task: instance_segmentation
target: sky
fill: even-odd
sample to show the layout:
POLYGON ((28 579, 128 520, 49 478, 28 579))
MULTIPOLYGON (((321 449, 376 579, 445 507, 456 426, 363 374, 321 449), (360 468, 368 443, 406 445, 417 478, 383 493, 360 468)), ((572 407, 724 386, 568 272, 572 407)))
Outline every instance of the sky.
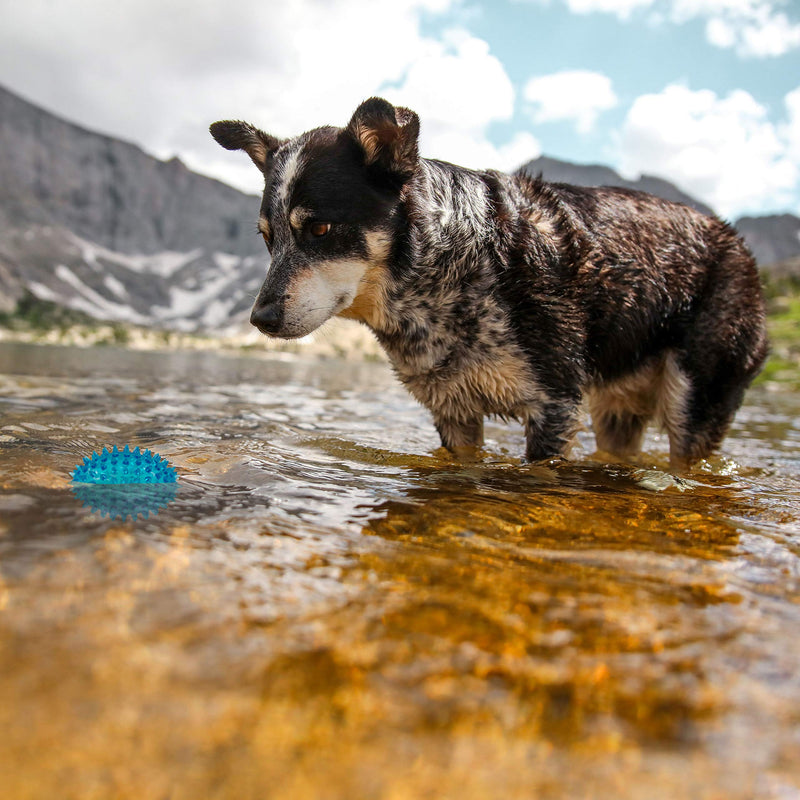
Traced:
POLYGON ((178 157, 191 168, 258 195, 263 180, 244 154, 224 151, 209 138, 208 124, 218 119, 244 119, 277 136, 291 136, 322 124, 345 125, 362 99, 378 94, 421 115, 421 154, 471 167, 511 170, 542 154, 575 162, 607 164, 629 178, 644 173, 666 178, 731 220, 745 214, 800 213, 800 0, 300 0, 24 0, 0 0, 0 85, 82 126, 131 141, 160 158, 178 157))

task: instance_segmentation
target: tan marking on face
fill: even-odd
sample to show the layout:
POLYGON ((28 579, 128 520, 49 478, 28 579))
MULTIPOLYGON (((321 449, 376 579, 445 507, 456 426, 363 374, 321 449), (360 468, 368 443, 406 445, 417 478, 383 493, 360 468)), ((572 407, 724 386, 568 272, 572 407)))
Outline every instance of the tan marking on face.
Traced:
POLYGON ((380 329, 385 327, 385 287, 387 280, 387 270, 381 266, 368 266, 360 279, 355 296, 348 307, 339 312, 338 316, 363 322, 373 329, 380 329))
POLYGON ((340 312, 337 316, 362 322, 374 329, 386 328, 386 289, 389 278, 387 262, 391 247, 391 238, 387 233, 380 231, 370 231, 365 234, 369 256, 360 279, 352 303, 340 312))
POLYGON ((304 223, 310 218, 312 214, 311 210, 296 205, 289 214, 289 221, 291 226, 296 230, 302 230, 304 223))
POLYGON ((320 262, 297 272, 287 287, 288 298, 284 310, 284 332, 280 335, 290 338, 306 335, 316 329, 331 317, 339 314, 353 303, 368 263, 360 259, 340 259, 320 262))
POLYGON ((271 230, 269 222, 267 218, 261 215, 258 220, 257 225, 258 229, 265 238, 265 239, 269 240, 271 236, 271 230))

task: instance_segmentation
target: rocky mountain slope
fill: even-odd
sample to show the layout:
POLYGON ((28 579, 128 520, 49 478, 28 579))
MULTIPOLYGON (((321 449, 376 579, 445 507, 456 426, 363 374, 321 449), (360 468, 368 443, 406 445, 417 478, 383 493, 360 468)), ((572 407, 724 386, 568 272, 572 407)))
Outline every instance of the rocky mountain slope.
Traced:
POLYGON ((190 329, 223 327, 244 317, 265 270, 266 252, 253 224, 260 201, 220 182, 191 172, 177 158, 164 162, 150 156, 135 145, 83 129, 50 114, 0 87, 0 308, 9 311, 25 290, 101 318, 190 329))
POLYGON ((745 216, 736 221, 736 227, 746 239, 760 264, 771 266, 800 255, 800 217, 789 214, 755 217, 745 216))
MULTIPOLYGON (((11 311, 24 292, 83 311, 97 318, 188 330, 215 330, 243 325, 265 270, 267 254, 253 224, 260 201, 220 182, 191 172, 177 158, 164 162, 150 156, 135 145, 85 129, 57 117, 0 87, 0 311, 11 311)), ((589 185, 607 184, 639 189, 710 210, 666 181, 649 176, 628 182, 607 167, 571 164, 544 157, 524 165, 523 170, 553 180, 589 185)), ((789 215, 744 219, 738 224, 763 265, 800 254, 800 219, 789 215)))

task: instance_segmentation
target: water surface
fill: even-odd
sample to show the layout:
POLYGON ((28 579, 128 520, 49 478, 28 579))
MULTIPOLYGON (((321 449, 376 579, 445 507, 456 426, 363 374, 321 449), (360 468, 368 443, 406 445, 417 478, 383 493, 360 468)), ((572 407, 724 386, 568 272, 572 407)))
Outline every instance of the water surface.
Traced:
POLYGON ((800 799, 800 399, 787 391, 752 390, 720 455, 681 482, 669 478, 666 438, 650 434, 641 464, 604 464, 594 458, 593 438, 584 434, 573 461, 525 466, 520 426, 489 423, 485 453, 476 463, 458 463, 441 450, 429 416, 397 385, 385 364, 224 357, 205 353, 154 353, 6 345, 0 347, 0 749, 0 785, 8 798, 300 798, 665 798, 800 799), (123 444, 151 449, 168 458, 180 475, 177 493, 159 512, 122 519, 85 505, 70 485, 70 470, 94 449, 123 444))

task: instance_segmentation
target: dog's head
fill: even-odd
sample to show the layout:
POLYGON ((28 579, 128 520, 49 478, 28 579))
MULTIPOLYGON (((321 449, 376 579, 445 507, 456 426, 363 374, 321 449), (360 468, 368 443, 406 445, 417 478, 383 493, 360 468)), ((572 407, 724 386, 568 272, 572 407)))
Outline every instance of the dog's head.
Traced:
POLYGON ((402 189, 417 169, 419 121, 415 113, 374 97, 359 106, 346 128, 323 127, 283 141, 241 121, 220 121, 210 126, 211 134, 220 145, 229 150, 244 150, 266 178, 258 226, 271 253, 271 264, 252 311, 250 322, 266 334, 287 339, 306 335, 336 314, 378 324, 388 256, 399 225, 398 211, 402 189))

